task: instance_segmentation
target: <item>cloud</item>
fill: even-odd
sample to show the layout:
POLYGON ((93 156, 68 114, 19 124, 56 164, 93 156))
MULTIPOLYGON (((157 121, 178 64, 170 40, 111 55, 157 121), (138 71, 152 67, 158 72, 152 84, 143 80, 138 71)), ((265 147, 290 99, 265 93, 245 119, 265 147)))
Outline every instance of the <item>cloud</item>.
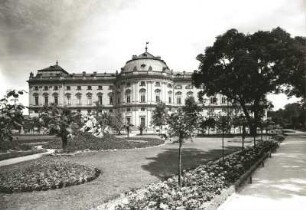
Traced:
POLYGON ((0 52, 1 76, 7 83, 16 85, 16 89, 27 88, 26 81, 30 72, 52 65, 58 59, 61 66, 68 71, 73 72, 89 71, 110 72, 120 69, 133 54, 141 54, 144 50, 145 41, 150 41, 149 51, 155 55, 161 55, 171 69, 191 71, 198 67, 198 61, 194 58, 208 46, 212 45, 216 37, 231 28, 236 28, 243 33, 252 33, 258 30, 268 30, 280 26, 295 36, 305 34, 305 2, 301 0, 292 1, 288 0, 233 0, 229 1, 225 0, 136 0, 126 1, 120 0, 24 0, 1 0, 0 5, 0 52))

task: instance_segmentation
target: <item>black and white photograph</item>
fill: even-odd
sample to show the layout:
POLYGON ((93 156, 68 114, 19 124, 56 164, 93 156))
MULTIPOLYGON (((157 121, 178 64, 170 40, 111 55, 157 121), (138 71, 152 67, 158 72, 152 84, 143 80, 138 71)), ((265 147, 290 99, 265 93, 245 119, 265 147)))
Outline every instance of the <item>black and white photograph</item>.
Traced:
POLYGON ((85 0, 0 0, 0 210, 7 210, 178 210, 304 210, 306 205, 306 0, 85 0))

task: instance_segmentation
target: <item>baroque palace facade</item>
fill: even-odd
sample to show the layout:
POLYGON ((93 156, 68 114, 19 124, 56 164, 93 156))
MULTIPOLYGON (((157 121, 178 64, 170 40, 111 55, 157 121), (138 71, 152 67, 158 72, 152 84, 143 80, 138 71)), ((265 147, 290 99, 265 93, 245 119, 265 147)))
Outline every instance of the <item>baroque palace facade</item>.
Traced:
MULTIPOLYGON (((160 101, 164 102, 170 110, 175 109, 184 105, 185 99, 189 96, 194 96, 195 100, 199 103, 197 95, 201 89, 197 89, 192 85, 191 72, 175 72, 168 67, 165 61, 158 56, 154 56, 146 51, 139 55, 133 55, 131 60, 127 61, 125 65, 120 72, 110 73, 88 73, 84 72, 80 73, 69 73, 57 64, 58 62, 54 65, 44 69, 38 70, 36 75, 30 72, 30 77, 28 81, 29 87, 29 115, 32 116, 38 115, 38 110, 47 104, 54 103, 61 107, 65 106, 73 110, 86 114, 96 109, 97 103, 101 106, 104 111, 113 112, 122 112, 126 124, 130 123, 136 126, 143 124, 146 126, 148 131, 153 131, 153 126, 151 125, 152 113, 155 108, 156 104, 160 101)), ((221 95, 208 98, 204 104, 204 115, 213 112, 224 112, 230 107, 225 97, 221 95)))

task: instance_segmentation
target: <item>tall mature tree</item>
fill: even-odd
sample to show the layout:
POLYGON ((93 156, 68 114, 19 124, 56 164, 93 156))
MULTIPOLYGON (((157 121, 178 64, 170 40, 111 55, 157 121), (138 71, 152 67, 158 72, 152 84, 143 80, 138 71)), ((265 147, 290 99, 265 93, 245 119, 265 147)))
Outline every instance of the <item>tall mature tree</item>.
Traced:
POLYGON ((200 62, 199 71, 195 71, 192 78, 196 87, 203 87, 203 91, 201 91, 200 96, 206 95, 213 95, 217 93, 225 95, 228 99, 241 106, 251 131, 255 137, 257 128, 264 106, 267 102, 266 97, 267 93, 276 92, 281 90, 281 85, 284 84, 285 76, 285 72, 289 70, 294 70, 300 62, 299 58, 296 54, 296 48, 293 40, 290 35, 280 28, 276 28, 271 31, 259 31, 253 34, 246 34, 240 33, 235 29, 228 30, 227 32, 217 38, 213 46, 206 48, 205 53, 197 56, 197 58, 200 62))
POLYGON ((14 129, 18 128, 22 126, 23 118, 22 111, 25 107, 21 104, 17 104, 19 96, 23 94, 24 92, 25 91, 9 90, 5 96, 1 99, 0 100, 0 141, 7 140, 12 140, 12 129, 14 129))
POLYGON ((161 134, 162 126, 167 124, 167 120, 169 116, 168 115, 166 108, 166 104, 162 102, 159 102, 153 111, 152 116, 152 123, 155 127, 156 126, 160 127, 160 132, 161 134))
POLYGON ((68 143, 68 135, 73 133, 78 128, 80 123, 79 122, 77 122, 81 120, 80 113, 76 112, 73 112, 69 109, 65 107, 58 107, 54 104, 49 105, 51 106, 45 106, 45 108, 41 110, 40 117, 44 123, 45 127, 49 128, 49 130, 56 134, 61 138, 62 142, 62 147, 65 151, 68 143))

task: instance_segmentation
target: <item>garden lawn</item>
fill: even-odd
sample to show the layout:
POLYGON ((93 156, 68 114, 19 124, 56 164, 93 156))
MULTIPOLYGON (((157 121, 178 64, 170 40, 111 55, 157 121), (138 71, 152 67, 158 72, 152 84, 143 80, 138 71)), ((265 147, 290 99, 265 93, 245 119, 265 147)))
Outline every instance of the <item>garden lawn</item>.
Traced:
MULTIPOLYGON (((48 157, 51 158, 56 158, 61 161, 69 161, 84 165, 92 166, 104 172, 93 181, 80 185, 59 189, 38 192, 9 194, 0 194, 0 203, 1 209, 89 209, 97 206, 109 200, 117 197, 121 194, 135 188, 139 188, 169 177, 177 173, 177 144, 169 143, 163 146, 151 148, 131 150, 119 150, 115 152, 99 152, 81 153, 75 156, 67 157, 48 157)), ((221 157, 221 139, 215 138, 197 138, 192 142, 188 142, 183 145, 183 169, 194 168, 204 162, 221 157)), ((226 153, 232 152, 240 149, 241 143, 229 142, 225 138, 226 153)), ((4 166, 8 168, 13 166, 4 166)))

